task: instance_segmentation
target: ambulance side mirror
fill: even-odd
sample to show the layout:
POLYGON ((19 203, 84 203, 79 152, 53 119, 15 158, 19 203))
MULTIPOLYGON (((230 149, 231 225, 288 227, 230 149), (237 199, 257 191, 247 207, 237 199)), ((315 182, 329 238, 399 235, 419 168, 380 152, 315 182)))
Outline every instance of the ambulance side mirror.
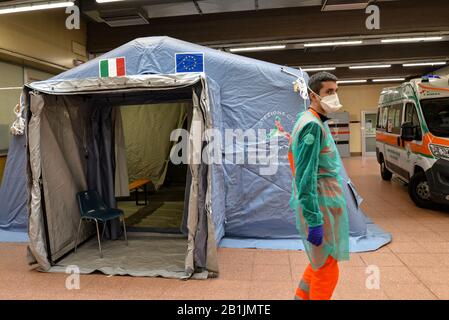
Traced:
POLYGON ((405 141, 411 141, 416 139, 415 134, 415 126, 410 122, 405 122, 407 123, 403 123, 401 127, 401 139, 405 141))

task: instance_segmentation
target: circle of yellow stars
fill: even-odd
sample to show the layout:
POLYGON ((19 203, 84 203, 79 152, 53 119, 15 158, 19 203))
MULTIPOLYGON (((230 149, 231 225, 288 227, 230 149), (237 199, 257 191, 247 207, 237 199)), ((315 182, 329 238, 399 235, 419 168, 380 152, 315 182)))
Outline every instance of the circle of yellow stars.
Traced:
POLYGON ((180 65, 182 65, 184 69, 185 70, 190 71, 195 70, 198 64, 197 58, 196 57, 191 55, 188 55, 184 57, 180 63, 180 65))

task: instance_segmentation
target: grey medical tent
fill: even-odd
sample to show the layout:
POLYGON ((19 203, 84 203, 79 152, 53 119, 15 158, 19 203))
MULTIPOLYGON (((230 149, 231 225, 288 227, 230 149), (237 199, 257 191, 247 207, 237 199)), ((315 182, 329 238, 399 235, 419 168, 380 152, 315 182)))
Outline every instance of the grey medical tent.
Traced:
MULTIPOLYGON (((24 88, 21 105, 27 122, 25 135, 13 137, 9 153, 5 176, 0 191, 0 229, 22 229, 28 225, 30 261, 35 260, 43 270, 51 270, 73 250, 79 215, 75 193, 90 188, 98 189, 109 206, 116 207, 116 191, 127 184, 120 154, 120 129, 121 117, 115 106, 128 105, 148 105, 167 101, 190 100, 190 123, 201 122, 200 133, 205 135, 205 141, 189 141, 190 150, 189 183, 186 187, 186 213, 183 225, 186 237, 184 241, 184 276, 189 277, 195 274, 218 273, 217 246, 285 248, 301 249, 301 243, 295 227, 295 216, 288 204, 291 187, 291 175, 287 158, 288 141, 261 134, 257 144, 278 146, 279 158, 261 163, 235 163, 236 156, 249 152, 253 147, 250 142, 225 139, 226 129, 261 132, 273 130, 275 118, 280 118, 287 131, 291 131, 298 112, 304 109, 308 102, 293 90, 292 82, 297 78, 308 79, 307 74, 299 70, 244 57, 166 37, 151 37, 134 40, 104 55, 46 81, 32 83, 24 88), (215 130, 222 134, 222 140, 214 142, 222 161, 218 163, 197 163, 192 159, 209 150, 206 144, 212 142, 206 130, 215 130), (119 77, 100 77, 100 60, 120 58, 126 61, 126 75, 119 77), (201 68, 181 68, 177 55, 190 54, 201 59, 201 68), (275 174, 266 175, 261 173, 261 168, 275 166, 275 174)), ((391 241, 391 236, 376 227, 363 213, 359 207, 361 199, 344 170, 341 174, 347 183, 345 190, 350 218, 352 251, 374 250, 391 241)), ((159 272, 139 273, 143 275, 179 276, 179 272, 159 272)), ((83 241, 95 233, 87 223, 83 228, 83 241)), ((170 137, 157 137, 165 140, 170 144, 170 137)), ((117 270, 108 269, 107 273, 117 273, 117 270)), ((119 241, 113 241, 112 245, 118 245, 119 241)))

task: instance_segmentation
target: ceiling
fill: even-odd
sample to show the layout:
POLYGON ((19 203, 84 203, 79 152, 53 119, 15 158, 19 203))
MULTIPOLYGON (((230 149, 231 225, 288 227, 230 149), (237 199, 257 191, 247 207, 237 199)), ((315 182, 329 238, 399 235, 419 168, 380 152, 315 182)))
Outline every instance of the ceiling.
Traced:
POLYGON ((411 77, 432 72, 438 66, 416 67, 403 67, 402 63, 428 61, 449 61, 449 21, 446 16, 449 11, 449 0, 399 0, 379 1, 357 0, 217 0, 130 0, 100 4, 93 0, 84 0, 80 2, 81 9, 88 21, 88 50, 93 53, 106 52, 137 37, 165 35, 223 50, 237 47, 284 44, 286 49, 251 52, 243 52, 239 54, 283 65, 307 67, 314 66, 336 66, 335 74, 341 78, 348 79, 392 77, 411 77), (441 36, 443 41, 429 42, 388 44, 381 43, 380 39, 414 36, 441 36), (380 9, 380 29, 368 30, 365 24, 367 16, 364 9, 370 4, 376 4, 380 9), (363 40, 363 45, 305 48, 303 43, 319 41, 336 41, 363 40), (372 64, 391 64, 392 68, 352 70, 347 67, 351 65, 372 64))
POLYGON ((165 0, 128 0, 105 4, 99 4, 93 1, 82 1, 85 9, 85 13, 95 19, 99 18, 99 12, 106 9, 142 8, 149 18, 153 18, 170 17, 192 15, 202 15, 218 13, 231 12, 251 11, 282 8, 297 7, 320 6, 324 10, 329 10, 351 8, 365 8, 369 0, 359 0, 355 1, 341 0, 329 0, 325 1, 319 0, 165 0))

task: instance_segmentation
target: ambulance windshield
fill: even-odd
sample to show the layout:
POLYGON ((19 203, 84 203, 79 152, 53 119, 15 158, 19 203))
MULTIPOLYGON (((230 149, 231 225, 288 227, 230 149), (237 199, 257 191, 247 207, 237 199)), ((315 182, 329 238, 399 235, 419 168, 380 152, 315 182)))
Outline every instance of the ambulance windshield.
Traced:
POLYGON ((447 98, 428 99, 421 100, 421 105, 425 120, 430 131, 433 135, 441 137, 449 137, 449 97, 445 97, 447 98))

